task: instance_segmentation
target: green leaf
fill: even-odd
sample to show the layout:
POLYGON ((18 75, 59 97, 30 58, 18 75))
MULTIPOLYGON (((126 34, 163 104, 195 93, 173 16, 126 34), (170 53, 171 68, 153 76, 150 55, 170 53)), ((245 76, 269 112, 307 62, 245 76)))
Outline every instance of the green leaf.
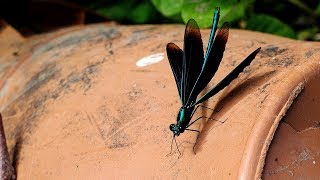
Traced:
POLYGON ((255 2, 255 0, 254 0, 241 0, 239 1, 240 3, 251 4, 255 2))
POLYGON ((104 6, 97 8, 98 9, 96 11, 100 14, 117 21, 121 21, 122 20, 126 17, 127 13, 126 9, 130 7, 131 4, 129 3, 120 3, 115 5, 109 6, 104 6))
POLYGON ((132 22, 141 24, 144 23, 145 23, 151 20, 153 16, 151 15, 154 14, 154 8, 152 4, 150 2, 146 1, 147 2, 143 2, 134 7, 132 7, 129 14, 131 15, 127 17, 132 21, 132 22))
POLYGON ((278 19, 274 17, 268 15, 260 14, 255 14, 257 15, 252 15, 250 19, 247 22, 247 27, 245 28, 252 30, 264 32, 274 34, 291 38, 295 38, 296 36, 294 30, 288 25, 282 22, 278 19))
POLYGON ((236 21, 245 16, 246 8, 247 8, 247 4, 245 3, 240 3, 232 6, 224 7, 221 8, 221 22, 232 22, 236 21))
POLYGON ((316 27, 310 27, 312 28, 304 29, 301 31, 299 31, 297 36, 299 40, 315 40, 315 37, 317 33, 320 30, 316 27))
POLYGON ((196 3, 192 2, 187 2, 183 5, 181 14, 182 18, 185 23, 190 19, 195 19, 198 24, 200 28, 206 27, 210 27, 212 23, 212 18, 214 11, 215 7, 212 3, 208 1, 203 0, 201 1, 196 3))
POLYGON ((141 24, 142 23, 150 22, 151 20, 155 18, 156 9, 154 7, 150 1, 146 1, 146 0, 142 1, 139 3, 134 3, 134 1, 124 0, 122 2, 118 3, 108 6, 103 6, 97 9, 98 13, 105 16, 117 21, 125 21, 137 24, 137 23, 141 24))
POLYGON ((161 12, 164 16, 169 17, 180 13, 183 3, 184 0, 165 0, 167 1, 159 0, 152 0, 153 5, 155 6, 157 10, 161 12))
POLYGON ((182 11, 182 18, 185 23, 191 18, 195 19, 198 24, 200 28, 204 28, 211 27, 212 23, 212 20, 215 7, 220 7, 220 22, 218 23, 222 24, 227 21, 229 22, 233 22, 245 16, 245 12, 247 7, 252 1, 253 0, 244 0, 243 2, 237 3, 239 1, 235 0, 217 0, 213 1, 205 0, 201 0, 196 2, 188 0, 183 6, 182 11))

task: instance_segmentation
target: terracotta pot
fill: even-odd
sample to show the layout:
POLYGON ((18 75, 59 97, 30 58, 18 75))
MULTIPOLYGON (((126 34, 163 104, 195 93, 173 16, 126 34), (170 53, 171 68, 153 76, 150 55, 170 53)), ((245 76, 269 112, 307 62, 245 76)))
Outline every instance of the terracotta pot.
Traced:
MULTIPOLYGON (((276 36, 255 32, 236 30, 231 30, 227 46, 221 66, 211 83, 216 83, 258 46, 263 48, 251 65, 229 86, 217 95, 206 102, 207 106, 220 111, 216 112, 200 110, 198 115, 204 114, 216 120, 200 121, 191 127, 201 131, 194 153, 193 148, 197 133, 185 132, 177 138, 179 148, 182 153, 180 158, 175 146, 169 156, 172 134, 168 127, 176 121, 176 114, 180 105, 174 79, 166 57, 165 47, 168 42, 173 42, 182 47, 184 25, 160 25, 124 26, 101 24, 87 26, 78 26, 25 39, 6 24, 0 32, 0 61, 1 65, 0 100, 9 151, 19 179, 86 179, 135 178, 214 179, 273 179, 298 178, 309 179, 319 177, 320 159, 319 99, 320 93, 320 43, 296 41, 276 36), (156 54, 162 61, 142 67, 135 65, 140 59, 156 54)), ((203 42, 207 43, 210 30, 202 30, 203 42)))

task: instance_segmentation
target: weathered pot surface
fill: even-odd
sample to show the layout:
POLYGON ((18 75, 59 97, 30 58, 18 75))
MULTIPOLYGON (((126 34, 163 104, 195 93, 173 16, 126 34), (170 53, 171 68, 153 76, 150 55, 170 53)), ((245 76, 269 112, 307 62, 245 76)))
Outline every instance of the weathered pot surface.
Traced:
MULTIPOLYGON (((198 122, 191 128, 201 130, 194 154, 193 149, 197 133, 184 132, 177 139, 179 148, 182 153, 181 158, 173 145, 174 152, 169 156, 172 135, 168 125, 176 121, 176 114, 180 105, 175 83, 165 52, 165 47, 168 42, 174 42, 182 48, 184 25, 158 25, 126 26, 97 24, 89 26, 78 26, 42 35, 24 38, 7 25, 0 31, 1 77, 0 101, 9 151, 16 169, 18 179, 93 179, 120 178, 203 178, 225 179, 284 178, 319 177, 320 173, 320 133, 317 107, 319 103, 320 77, 320 43, 296 41, 267 34, 232 29, 221 66, 210 85, 217 82, 222 78, 251 52, 261 46, 261 51, 253 62, 235 81, 216 96, 205 102, 207 106, 221 111, 215 112, 202 110, 198 112, 225 123, 212 120, 198 122), (135 65, 140 59, 155 54, 164 60, 141 67, 135 65)), ((207 43, 210 30, 202 30, 203 42, 207 43)))

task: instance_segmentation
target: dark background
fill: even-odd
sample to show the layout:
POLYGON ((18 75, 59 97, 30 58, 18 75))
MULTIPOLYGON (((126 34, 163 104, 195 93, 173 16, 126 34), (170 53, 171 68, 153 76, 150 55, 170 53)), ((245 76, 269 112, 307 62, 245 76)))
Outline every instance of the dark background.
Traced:
POLYGON ((261 1, 249 0, 214 0, 187 0, 108 0, 92 1, 86 0, 0 0, 0 18, 15 28, 21 33, 26 36, 50 31, 64 27, 80 24, 85 24, 110 21, 114 21, 120 24, 151 24, 174 23, 186 23, 188 19, 192 18, 196 19, 199 25, 202 28, 210 28, 213 10, 217 6, 221 7, 221 24, 225 21, 230 22, 233 28, 247 29, 269 33, 296 39, 314 41, 320 41, 319 29, 320 25, 320 1, 308 0, 290 0, 286 1, 268 0, 261 1), (200 17, 207 20, 197 20, 200 17))

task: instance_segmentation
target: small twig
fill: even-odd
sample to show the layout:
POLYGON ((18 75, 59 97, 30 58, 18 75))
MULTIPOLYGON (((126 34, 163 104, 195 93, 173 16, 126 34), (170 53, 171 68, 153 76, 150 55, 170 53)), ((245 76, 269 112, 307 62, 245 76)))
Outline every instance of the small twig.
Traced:
POLYGON ((3 126, 2 117, 0 113, 0 162, 0 179, 3 180, 8 180, 15 179, 16 177, 14 171, 14 169, 10 161, 9 155, 7 147, 5 135, 3 126))

